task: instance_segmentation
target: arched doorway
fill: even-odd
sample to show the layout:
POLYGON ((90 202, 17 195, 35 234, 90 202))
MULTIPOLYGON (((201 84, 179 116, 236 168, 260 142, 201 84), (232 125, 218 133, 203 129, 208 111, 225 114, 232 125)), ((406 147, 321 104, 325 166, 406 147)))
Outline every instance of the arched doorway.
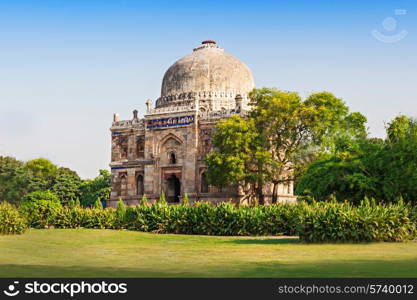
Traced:
POLYGON ((166 190, 167 201, 170 202, 174 203, 179 202, 179 198, 181 191, 181 185, 180 181, 176 175, 174 174, 172 174, 167 180, 167 192, 166 190))

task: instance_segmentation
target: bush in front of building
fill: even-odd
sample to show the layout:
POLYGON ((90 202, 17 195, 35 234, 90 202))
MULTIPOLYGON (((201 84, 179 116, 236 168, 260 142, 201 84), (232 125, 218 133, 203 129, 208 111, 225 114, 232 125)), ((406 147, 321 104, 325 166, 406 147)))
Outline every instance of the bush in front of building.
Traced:
POLYGON ((363 201, 359 206, 354 206, 348 203, 326 202, 300 202, 296 204, 276 204, 268 206, 235 206, 230 203, 222 203, 216 206, 203 202, 198 202, 193 205, 168 205, 158 202, 152 205, 139 205, 135 207, 126 207, 120 203, 117 209, 109 208, 83 208, 78 206, 64 207, 57 205, 53 201, 39 200, 26 207, 22 205, 20 211, 29 221, 30 226, 37 228, 55 227, 60 228, 72 228, 125 229, 145 232, 225 236, 280 235, 299 236, 301 241, 310 243, 325 242, 351 242, 404 241, 413 239, 417 237, 417 208, 401 202, 394 204, 377 204, 373 201, 363 201))
POLYGON ((378 205, 363 202, 358 206, 354 206, 348 203, 341 203, 315 202, 308 206, 300 221, 300 226, 299 235, 301 240, 307 242, 397 242, 411 240, 417 237, 416 208, 401 202, 396 204, 378 205))
POLYGON ((19 212, 16 207, 6 202, 0 202, 0 235, 16 234, 20 234, 26 231, 27 227, 27 222, 25 218, 21 216, 19 212))
POLYGON ((266 235, 296 235, 300 216, 304 208, 304 204, 295 205, 277 204, 278 205, 252 207, 246 206, 235 207, 230 203, 221 203, 217 207, 205 202, 197 202, 194 206, 186 205, 174 205, 170 206, 158 204, 158 203, 151 206, 139 206, 127 208, 126 215, 126 229, 150 232, 188 234, 229 236, 266 235))
POLYGON ((116 211, 113 209, 90 208, 74 207, 63 207, 57 211, 53 218, 54 227, 59 228, 80 228, 103 229, 121 229, 117 218, 116 211))

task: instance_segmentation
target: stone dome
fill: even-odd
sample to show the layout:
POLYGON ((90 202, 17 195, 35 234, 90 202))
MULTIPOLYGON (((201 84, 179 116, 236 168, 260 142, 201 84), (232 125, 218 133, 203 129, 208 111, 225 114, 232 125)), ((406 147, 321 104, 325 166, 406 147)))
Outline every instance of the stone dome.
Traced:
POLYGON ((166 72, 163 78, 161 92, 161 97, 157 100, 156 107, 160 107, 186 105, 192 103, 198 100, 200 107, 206 106, 211 110, 215 110, 223 108, 232 108, 235 104, 234 99, 239 93, 242 97, 244 102, 247 101, 247 95, 254 87, 254 82, 252 74, 250 70, 242 61, 227 53, 213 41, 204 41, 201 45, 193 50, 193 52, 176 61, 166 72))

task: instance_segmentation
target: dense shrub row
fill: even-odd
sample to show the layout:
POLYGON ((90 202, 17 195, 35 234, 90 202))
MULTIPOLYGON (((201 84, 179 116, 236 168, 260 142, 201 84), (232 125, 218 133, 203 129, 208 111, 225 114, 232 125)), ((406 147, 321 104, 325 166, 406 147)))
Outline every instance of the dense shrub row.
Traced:
POLYGON ((235 207, 229 203, 223 203, 217 206, 213 206, 206 203, 198 203, 194 206, 181 205, 173 206, 160 205, 146 206, 138 206, 134 208, 127 208, 124 220, 125 228, 135 230, 151 232, 211 235, 296 235, 298 221, 302 209, 302 205, 280 205, 249 207, 245 206, 239 207, 235 207))
POLYGON ((10 204, 6 202, 0 202, 0 234, 19 234, 24 232, 27 228, 27 223, 25 219, 21 216, 16 208, 10 204))
POLYGON ((337 203, 315 202, 308 206, 307 205, 300 221, 299 235, 301 240, 308 242, 326 242, 330 241, 351 242, 394 241, 404 241, 414 239, 417 235, 417 210, 409 205, 400 204, 378 205, 374 205, 367 203, 363 203, 357 207, 347 203, 337 203))
POLYGON ((218 206, 213 206, 206 203, 198 203, 194 206, 182 205, 169 206, 162 204, 157 204, 150 206, 141 206, 113 209, 103 209, 95 208, 89 209, 78 207, 58 207, 46 202, 38 203, 30 208, 22 206, 21 211, 28 219, 31 226, 35 228, 44 228, 52 226, 56 228, 76 228, 80 227, 108 229, 127 229, 147 232, 214 235, 295 235, 297 231, 297 224, 303 205, 283 205, 248 207, 241 207, 237 208, 228 203, 223 203, 218 206))
POLYGON ((225 203, 215 206, 205 203, 197 203, 193 206, 185 205, 169 205, 158 203, 150 206, 146 205, 141 205, 134 207, 125 207, 120 203, 117 209, 104 209, 96 208, 88 209, 77 206, 73 207, 63 207, 51 201, 36 201, 29 205, 22 204, 20 211, 25 216, 32 227, 39 228, 51 227, 62 228, 72 228, 127 229, 147 232, 230 236, 235 235, 299 235, 301 240, 307 242, 360 242, 383 241, 403 241, 415 238, 417 234, 416 226, 417 222, 417 208, 402 203, 383 205, 377 205, 366 200, 356 207, 347 203, 321 202, 290 204, 281 204, 251 207, 245 206, 236 207, 229 203, 225 203))

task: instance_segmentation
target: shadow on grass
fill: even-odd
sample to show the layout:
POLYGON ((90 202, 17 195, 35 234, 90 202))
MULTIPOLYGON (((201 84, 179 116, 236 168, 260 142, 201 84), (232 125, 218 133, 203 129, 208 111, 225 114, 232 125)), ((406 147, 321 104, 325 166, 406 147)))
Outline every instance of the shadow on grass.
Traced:
POLYGON ((208 265, 204 263, 197 263, 191 267, 172 266, 168 268, 164 266, 112 267, 82 266, 75 265, 71 266, 33 265, 4 264, 0 265, 0 277, 31 278, 35 277, 54 278, 60 277, 75 278, 79 277, 90 278, 100 277, 117 278, 144 278, 148 277, 159 278, 188 278, 192 277, 203 278, 235 277, 248 278, 310 277, 319 278, 348 277, 385 277, 389 278, 402 277, 417 278, 417 259, 389 260, 354 260, 336 261, 323 259, 322 261, 312 262, 302 261, 293 263, 274 261, 247 263, 223 263, 219 265, 208 265))
POLYGON ((231 241, 228 241, 228 243, 243 244, 254 244, 265 245, 284 244, 297 244, 301 241, 297 238, 267 238, 261 239, 263 238, 258 238, 256 239, 235 239, 231 241))

